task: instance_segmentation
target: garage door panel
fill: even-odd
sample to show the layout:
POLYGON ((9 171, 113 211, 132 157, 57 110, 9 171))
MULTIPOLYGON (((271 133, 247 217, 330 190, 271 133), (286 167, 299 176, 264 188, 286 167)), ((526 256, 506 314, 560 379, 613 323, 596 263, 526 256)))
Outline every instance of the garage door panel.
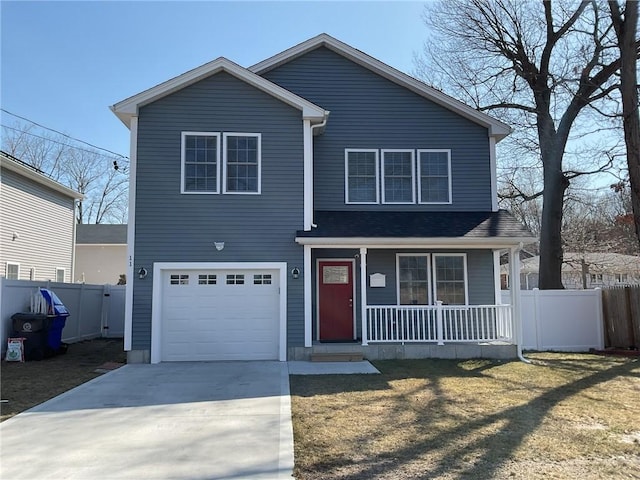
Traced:
POLYGON ((213 270, 167 271, 163 278, 161 356, 164 361, 232 360, 270 360, 279 359, 280 295, 277 270, 239 270, 213 270))

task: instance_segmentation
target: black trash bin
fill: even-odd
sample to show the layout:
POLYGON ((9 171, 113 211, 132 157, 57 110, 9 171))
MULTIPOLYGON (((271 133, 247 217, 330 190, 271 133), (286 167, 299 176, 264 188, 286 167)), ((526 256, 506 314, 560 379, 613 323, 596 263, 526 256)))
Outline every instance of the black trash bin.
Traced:
POLYGON ((25 360, 41 360, 47 356, 51 356, 52 352, 48 344, 50 319, 46 314, 28 313, 16 313, 11 317, 13 324, 13 337, 24 338, 24 354, 25 360))

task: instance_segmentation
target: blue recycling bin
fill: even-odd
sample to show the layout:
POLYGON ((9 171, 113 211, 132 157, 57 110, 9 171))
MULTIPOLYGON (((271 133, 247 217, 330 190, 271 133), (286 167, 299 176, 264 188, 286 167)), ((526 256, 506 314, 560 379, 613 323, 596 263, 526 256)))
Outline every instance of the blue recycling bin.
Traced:
POLYGON ((67 317, 70 315, 67 309, 54 292, 48 289, 41 288, 40 293, 47 302, 49 307, 48 308, 49 325, 47 337, 47 346, 56 353, 62 353, 62 332, 65 326, 67 317))

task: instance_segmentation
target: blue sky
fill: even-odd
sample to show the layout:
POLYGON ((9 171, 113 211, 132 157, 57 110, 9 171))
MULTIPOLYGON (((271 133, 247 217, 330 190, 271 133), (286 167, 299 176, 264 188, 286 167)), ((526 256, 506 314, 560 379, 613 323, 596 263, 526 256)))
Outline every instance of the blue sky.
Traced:
MULTIPOLYGON (((413 71, 413 55, 421 50, 428 33, 421 19, 424 2, 146 2, 94 2, 28 2, 3 0, 0 4, 1 26, 1 104, 4 109, 93 144, 129 156, 128 129, 107 109, 110 105, 220 56, 224 56, 243 66, 249 66, 320 33, 325 32, 407 73, 413 71)), ((2 125, 12 125, 15 119, 2 113, 2 125)))

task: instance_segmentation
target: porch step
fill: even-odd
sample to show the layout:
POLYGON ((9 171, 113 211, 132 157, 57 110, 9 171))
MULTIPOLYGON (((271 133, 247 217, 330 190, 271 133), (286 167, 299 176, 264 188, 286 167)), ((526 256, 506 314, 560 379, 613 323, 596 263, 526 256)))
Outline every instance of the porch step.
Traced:
POLYGON ((311 362, 354 362, 363 361, 364 358, 361 352, 333 352, 329 353, 311 353, 311 362))

